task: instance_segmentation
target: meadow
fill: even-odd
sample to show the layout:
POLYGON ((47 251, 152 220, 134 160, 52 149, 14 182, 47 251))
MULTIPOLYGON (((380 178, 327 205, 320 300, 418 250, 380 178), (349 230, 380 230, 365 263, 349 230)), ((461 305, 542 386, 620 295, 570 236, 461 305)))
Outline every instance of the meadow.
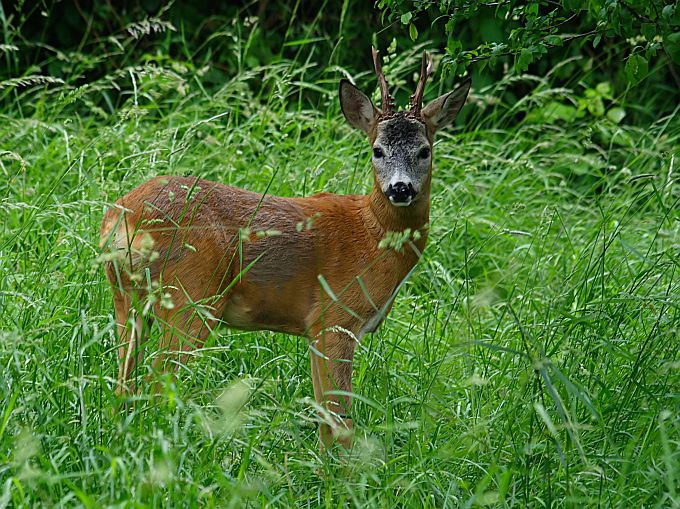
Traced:
MULTIPOLYGON (((347 458, 320 453, 306 341, 284 334, 218 329, 173 380, 163 377, 161 393, 153 396, 150 381, 143 382, 132 411, 122 411, 116 394, 117 342, 110 290, 102 272, 98 230, 105 207, 146 179, 161 174, 193 175, 263 193, 301 197, 319 192, 366 193, 372 185, 369 144, 343 118, 337 99, 337 80, 308 80, 311 65, 350 75, 335 62, 305 59, 300 55, 261 66, 244 61, 229 81, 211 89, 201 80, 210 74, 188 59, 134 61, 77 87, 36 73, 1 83, 0 137, 0 507, 680 507, 680 207, 680 117, 677 112, 629 125, 619 114, 644 114, 645 104, 627 103, 625 93, 602 86, 592 90, 620 110, 608 116, 566 117, 556 104, 578 104, 586 92, 578 84, 566 89, 552 75, 512 75, 474 89, 457 128, 441 133, 435 146, 430 240, 419 265, 380 329, 362 340, 354 365, 356 446, 347 458), (521 81, 530 92, 515 101, 507 101, 507 90, 521 81), (302 98, 311 90, 318 98, 313 108, 302 98)), ((385 69, 390 83, 407 90, 424 45, 399 50, 385 69)), ((375 79, 368 68, 352 77, 376 99, 375 79)), ((435 75, 425 97, 432 98, 447 90, 435 75)), ((159 331, 153 330, 143 369, 149 369, 159 331)), ((248 33, 235 33, 240 55, 248 54, 248 33)))

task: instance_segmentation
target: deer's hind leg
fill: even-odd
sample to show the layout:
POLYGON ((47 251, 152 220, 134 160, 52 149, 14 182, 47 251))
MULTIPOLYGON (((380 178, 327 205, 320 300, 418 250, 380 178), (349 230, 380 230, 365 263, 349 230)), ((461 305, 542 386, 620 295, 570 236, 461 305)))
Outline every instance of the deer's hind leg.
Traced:
POLYGON ((143 316, 141 312, 132 305, 132 300, 129 295, 115 288, 113 297, 118 336, 120 344, 118 349, 119 361, 118 380, 116 393, 120 395, 133 394, 136 390, 135 378, 137 369, 143 359, 144 347, 151 323, 149 318, 143 316))
POLYGON ((155 307, 155 314, 162 331, 159 350, 155 354, 152 364, 155 374, 169 373, 174 377, 179 369, 186 367, 193 351, 201 348, 210 334, 219 324, 219 306, 224 299, 217 297, 198 302, 192 301, 187 295, 174 292, 171 309, 164 309, 159 305, 155 307))

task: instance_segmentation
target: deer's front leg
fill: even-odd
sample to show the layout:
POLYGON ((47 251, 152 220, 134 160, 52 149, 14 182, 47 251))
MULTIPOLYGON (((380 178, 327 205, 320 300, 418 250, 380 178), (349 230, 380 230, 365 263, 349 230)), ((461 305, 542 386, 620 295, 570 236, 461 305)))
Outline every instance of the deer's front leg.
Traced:
POLYGON ((337 328, 332 328, 322 331, 314 335, 310 346, 311 366, 315 398, 319 405, 328 410, 331 418, 325 418, 320 427, 321 450, 332 447, 335 440, 346 448, 350 449, 353 423, 351 413, 352 366, 356 341, 352 334, 337 328))

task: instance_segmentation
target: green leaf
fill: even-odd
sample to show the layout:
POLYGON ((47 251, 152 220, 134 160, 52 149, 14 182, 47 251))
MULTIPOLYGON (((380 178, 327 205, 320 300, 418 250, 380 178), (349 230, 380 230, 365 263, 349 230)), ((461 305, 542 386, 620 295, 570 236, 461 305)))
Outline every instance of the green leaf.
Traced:
POLYGON ((524 47, 516 57, 515 67, 518 72, 523 72, 527 70, 530 64, 533 60, 533 55, 531 51, 524 47))
POLYGON ((645 56, 647 59, 649 61, 656 57, 657 52, 662 46, 659 42, 648 43, 645 53, 645 56))
POLYGON ((669 24, 673 16, 674 9, 675 9, 674 5, 670 4, 667 4, 662 10, 662 18, 669 24))
POLYGON ((409 27, 409 35, 412 41, 415 41, 418 37, 418 31, 415 25, 414 24, 410 24, 409 27))
POLYGON ((453 15, 447 22, 445 26, 445 32, 448 37, 451 37, 454 32, 456 21, 456 19, 453 15))
POLYGON ((612 99, 611 86, 609 82, 602 82, 596 85, 596 90, 599 95, 607 99, 612 99))
POLYGON ((634 86, 640 83, 648 75, 648 62, 644 57, 638 54, 631 54, 628 58, 625 65, 625 71, 630 83, 634 86))
POLYGON ((456 39, 450 38, 447 45, 446 49, 448 54, 455 58, 459 55, 462 50, 462 42, 456 39))
POLYGON ((579 100, 581 106, 581 101, 583 101, 589 113, 595 117, 601 117, 605 115, 605 110, 604 103, 600 95, 596 94, 586 99, 579 100))
POLYGON ((609 120, 616 124, 620 123, 626 115, 624 108, 618 107, 614 107, 609 110, 606 115, 609 120))
POLYGON ((680 32, 673 32, 675 33, 668 34, 664 37, 663 44, 665 51, 674 63, 680 64, 680 32))
POLYGON ((552 46, 562 46, 562 39, 557 35, 548 35, 550 36, 546 36, 544 40, 546 44, 548 44, 552 46))
POLYGON ((456 71, 457 73, 458 66, 457 62, 453 61, 451 61, 448 65, 448 75, 456 76, 456 71))
POLYGON ((401 15, 400 19, 401 23, 405 25, 410 23, 411 20, 413 15, 412 14, 410 11, 401 15))

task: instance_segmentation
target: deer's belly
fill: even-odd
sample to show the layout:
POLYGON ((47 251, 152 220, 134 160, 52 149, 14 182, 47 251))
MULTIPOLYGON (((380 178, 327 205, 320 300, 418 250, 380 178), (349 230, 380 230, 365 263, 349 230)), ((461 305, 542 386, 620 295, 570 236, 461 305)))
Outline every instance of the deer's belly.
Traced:
POLYGON ((222 319, 228 326, 240 329, 251 330, 269 330, 297 335, 305 335, 304 319, 308 312, 308 307, 304 303, 305 299, 298 295, 293 295, 284 288, 256 288, 245 285, 237 285, 230 294, 222 314, 222 319))

